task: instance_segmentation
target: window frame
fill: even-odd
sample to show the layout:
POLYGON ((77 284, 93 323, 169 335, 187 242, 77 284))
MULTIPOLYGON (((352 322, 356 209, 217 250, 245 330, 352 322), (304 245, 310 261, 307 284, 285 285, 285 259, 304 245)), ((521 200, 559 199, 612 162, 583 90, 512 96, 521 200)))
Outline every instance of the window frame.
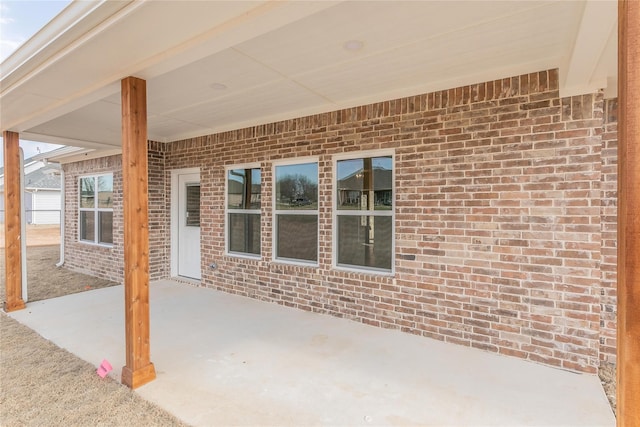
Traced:
POLYGON ((272 232, 272 261, 279 263, 313 267, 318 267, 320 254, 320 216, 319 216, 321 200, 320 199, 320 164, 319 157, 295 157, 272 162, 272 220, 273 227, 272 232), (318 184, 318 207, 314 210, 303 209, 277 210, 277 187, 276 168, 284 166, 293 166, 307 164, 316 163, 318 172, 317 180, 318 184), (316 261, 311 261, 277 256, 278 250, 277 244, 278 236, 278 215, 301 215, 310 216, 315 215, 317 219, 316 238, 316 261))
POLYGON ((257 260, 262 259, 262 221, 263 217, 262 212, 262 196, 264 192, 263 188, 264 182, 264 174, 260 163, 249 163, 245 164, 237 164, 225 166, 224 175, 224 203, 225 211, 224 209, 225 255, 229 256, 257 260), (229 181, 228 177, 229 171, 237 169, 256 169, 260 170, 260 208, 256 209, 229 209, 229 181), (257 255, 245 252, 241 252, 231 251, 229 247, 230 243, 229 229, 230 223, 229 218, 232 213, 241 214, 258 214, 260 221, 260 251, 257 255))
MULTIPOLYGON (((114 214, 113 201, 111 208, 102 208, 98 207, 98 178, 106 176, 110 176, 112 181, 112 187, 114 187, 114 172, 104 172, 106 173, 92 174, 85 174, 78 176, 77 184, 78 194, 78 207, 77 230, 77 241, 84 244, 96 246, 106 247, 110 248, 114 246, 113 240, 114 240, 113 226, 114 218, 114 214), (88 178, 93 178, 94 182, 94 206, 91 208, 85 208, 81 207, 82 193, 80 189, 81 181, 88 178), (112 215, 112 243, 100 242, 100 212, 110 212, 112 215), (94 239, 92 240, 82 239, 81 234, 82 230, 81 223, 81 212, 93 212, 94 216, 94 239)), ((111 191, 115 193, 114 188, 111 191)))
POLYGON ((395 276, 395 240, 396 218, 396 161, 395 150, 382 149, 378 150, 356 151, 334 155, 332 158, 333 165, 332 200, 332 237, 333 241, 332 250, 332 265, 334 269, 350 272, 365 273, 386 276, 395 276), (338 162, 346 160, 355 160, 376 157, 391 157, 392 167, 392 197, 390 210, 350 210, 338 210, 338 162), (373 267, 369 267, 338 263, 338 250, 339 246, 338 235, 338 222, 339 216, 358 216, 391 217, 391 269, 386 269, 373 267))

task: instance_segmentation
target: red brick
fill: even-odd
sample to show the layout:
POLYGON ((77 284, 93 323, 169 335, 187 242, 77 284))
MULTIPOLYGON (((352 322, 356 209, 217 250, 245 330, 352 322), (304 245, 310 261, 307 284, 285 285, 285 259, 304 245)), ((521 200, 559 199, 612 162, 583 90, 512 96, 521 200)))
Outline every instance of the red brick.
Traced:
MULTIPOLYGON (((616 101, 603 102, 601 93, 559 99, 557 69, 416 96, 164 144, 149 142, 151 275, 155 279, 169 277, 170 237, 170 170, 188 167, 200 167, 203 194, 201 214, 203 285, 223 291, 411 333, 589 373, 601 361, 615 361, 616 166, 616 101), (395 148, 396 204, 395 276, 342 271, 332 267, 334 154, 381 148, 395 148), (295 266, 272 262, 272 161, 310 155, 320 156, 319 267, 295 266), (259 161, 263 170, 262 259, 250 260, 224 255, 224 166, 259 161), (569 351, 553 351, 558 342, 572 345, 569 351), (215 261, 219 265, 216 271, 203 268, 215 261)), ((77 177, 84 173, 114 172, 114 187, 121 189, 120 156, 65 165, 67 195, 65 243, 67 267, 121 281, 122 269, 121 214, 120 201, 114 207, 114 247, 100 248, 77 243, 77 177)))

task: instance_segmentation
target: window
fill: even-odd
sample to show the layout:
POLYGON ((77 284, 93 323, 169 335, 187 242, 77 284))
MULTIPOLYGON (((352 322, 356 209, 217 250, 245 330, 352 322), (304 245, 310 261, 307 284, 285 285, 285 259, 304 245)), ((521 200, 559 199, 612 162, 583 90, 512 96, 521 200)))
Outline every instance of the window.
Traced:
POLYGON ((186 186, 186 224, 184 224, 188 227, 200 227, 200 184, 196 183, 187 183, 186 186))
POLYGON ((227 248, 228 252, 255 256, 260 254, 261 235, 260 226, 261 184, 261 173, 259 167, 243 168, 227 169, 227 248))
POLYGON ((336 248, 335 261, 338 266, 354 267, 360 269, 388 272, 392 271, 393 257, 393 181, 393 159, 390 154, 376 157, 368 157, 337 160, 336 165, 337 180, 336 185, 336 225, 335 232, 336 248))
POLYGON ((113 174, 107 175, 81 177, 79 181, 79 241, 101 244, 113 244, 113 174))
POLYGON ((317 263, 318 253, 318 162, 312 162, 306 163, 279 165, 275 165, 275 206, 274 219, 275 223, 274 242, 274 258, 317 263))

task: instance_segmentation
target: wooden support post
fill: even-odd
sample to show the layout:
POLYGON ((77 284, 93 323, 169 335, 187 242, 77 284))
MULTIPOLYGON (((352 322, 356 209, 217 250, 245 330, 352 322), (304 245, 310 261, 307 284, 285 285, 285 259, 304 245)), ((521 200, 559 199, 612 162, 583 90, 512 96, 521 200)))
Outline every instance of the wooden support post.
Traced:
POLYGON ((5 177, 4 184, 5 228, 5 274, 6 300, 3 308, 7 312, 24 309, 25 305, 22 295, 22 250, 21 239, 27 237, 21 235, 21 192, 20 177, 22 166, 20 159, 19 138, 18 133, 7 131, 3 132, 4 149, 4 165, 5 177))
POLYGON ((621 427, 640 426, 640 2, 636 0, 620 0, 618 6, 619 43, 618 58, 618 91, 619 97, 618 134, 618 277, 617 295, 618 301, 617 320, 617 425, 621 427))
POLYGON ((122 158, 123 180, 124 236, 125 328, 126 332, 126 365, 122 371, 122 382, 133 389, 154 380, 156 376, 154 366, 150 360, 149 289, 148 185, 147 130, 146 81, 133 77, 127 77, 121 81, 122 113, 122 158))

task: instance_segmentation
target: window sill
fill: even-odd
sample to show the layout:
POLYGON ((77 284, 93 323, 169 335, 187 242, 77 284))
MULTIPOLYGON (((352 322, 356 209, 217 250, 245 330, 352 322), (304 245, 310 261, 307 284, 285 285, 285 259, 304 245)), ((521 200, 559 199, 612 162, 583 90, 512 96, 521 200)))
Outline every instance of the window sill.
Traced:
POLYGON ((229 252, 225 252, 224 256, 231 258, 237 258, 255 261, 260 261, 263 259, 262 258, 261 254, 256 255, 252 254, 239 253, 229 252))
POLYGON ((114 247, 114 245, 113 244, 103 243, 98 243, 90 241, 78 240, 77 243, 78 243, 90 246, 97 247, 105 248, 110 249, 114 247))
POLYGON ((272 260, 272 264, 282 266, 300 267, 304 267, 316 269, 319 268, 319 263, 315 262, 307 262, 293 259, 285 258, 277 258, 272 260))
POLYGON ((384 277, 395 277, 395 272, 392 270, 388 270, 368 268, 359 268, 355 266, 341 265, 333 265, 333 269, 337 271, 345 272, 349 273, 370 275, 384 277))

